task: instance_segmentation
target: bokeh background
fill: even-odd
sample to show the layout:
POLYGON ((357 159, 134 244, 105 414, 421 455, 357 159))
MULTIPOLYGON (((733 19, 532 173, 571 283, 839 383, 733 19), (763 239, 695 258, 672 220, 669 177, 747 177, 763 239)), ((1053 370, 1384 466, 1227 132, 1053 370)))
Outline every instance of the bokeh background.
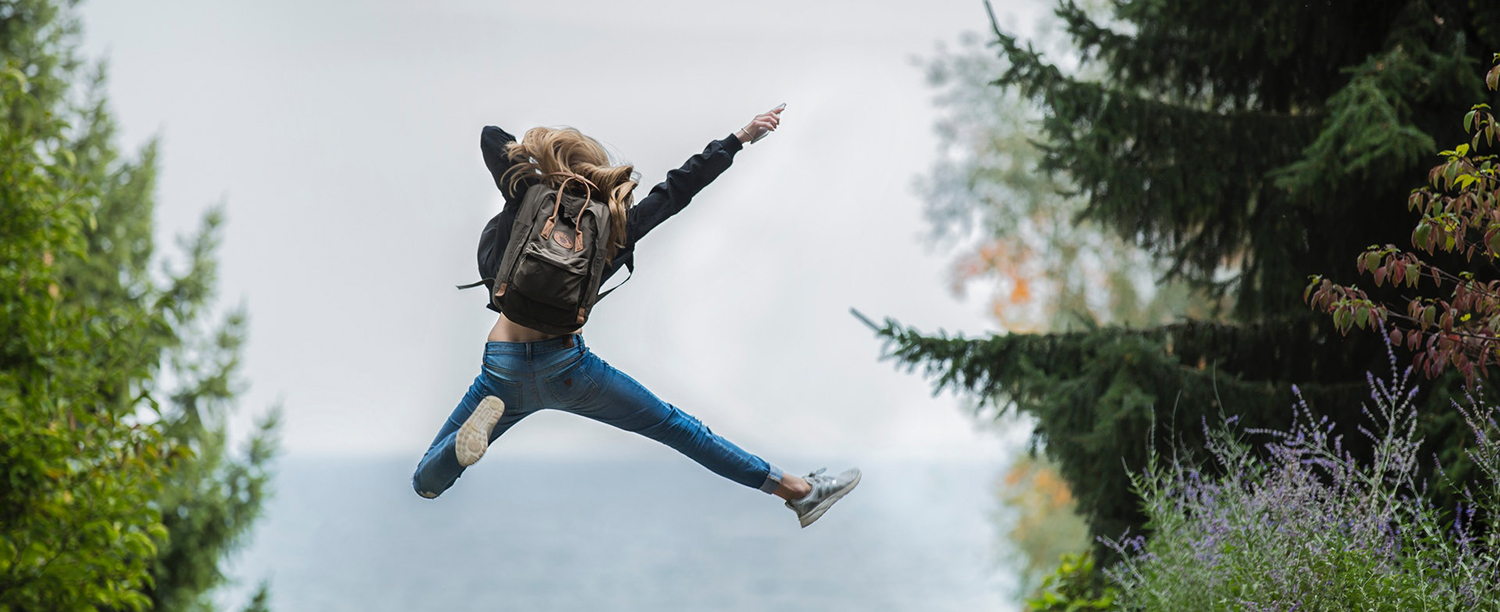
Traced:
POLYGON ((1500 455, 1491 375, 1500 299, 1461 279, 1490 280, 1500 248, 1482 228, 1500 194, 1487 163, 1500 61, 1500 3, 1446 0, 1226 3, 1213 0, 1004 2, 813 2, 782 6, 633 2, 294 2, 227 3, 0 0, 0 597, 4 610, 776 610, 1213 609, 1496 608, 1499 558, 1474 536, 1498 533, 1500 455), (783 101, 784 126, 639 246, 640 274, 599 309, 587 332, 591 348, 728 437, 791 471, 862 466, 863 486, 812 529, 798 529, 776 499, 726 481, 652 442, 562 414, 529 418, 437 502, 415 496, 408 481, 418 457, 475 373, 492 316, 472 291, 476 234, 501 203, 475 145, 481 126, 572 125, 598 137, 651 184, 691 154, 783 101))
MULTIPOLYGON (((228 220, 220 253, 220 306, 243 304, 251 317, 240 401, 229 430, 242 432, 273 404, 285 406, 274 498, 219 600, 233 606, 258 580, 270 579, 273 609, 663 609, 1008 609, 1013 606, 992 489, 1003 459, 1019 448, 1018 430, 981 424, 957 396, 932 396, 928 383, 878 360, 882 346, 849 309, 925 327, 978 333, 997 329, 985 301, 954 296, 952 262, 965 237, 935 239, 914 181, 935 164, 939 113, 924 67, 946 46, 989 26, 980 1, 741 4, 677 2, 278 2, 92 2, 83 6, 85 53, 108 59, 108 93, 126 148, 159 138, 158 243, 193 230, 207 205, 222 204, 228 220), (779 132, 739 153, 732 168, 640 246, 636 278, 597 309, 585 333, 593 350, 727 437, 791 471, 860 464, 868 473, 861 491, 811 531, 798 533, 789 512, 752 491, 741 491, 649 441, 563 414, 538 414, 512 430, 454 490, 433 504, 411 495, 406 478, 474 374, 492 320, 483 293, 452 288, 475 279, 474 250, 479 228, 502 206, 476 146, 480 127, 491 123, 517 134, 535 125, 578 127, 636 166, 645 190, 692 154, 782 101, 788 104, 779 132)), ((1007 26, 1024 32, 1045 7, 1018 0, 995 6, 1007 26)))
MULTIPOLYGON (((253 325, 244 367, 247 407, 288 402, 283 444, 291 455, 417 453, 476 372, 483 338, 493 321, 482 292, 452 289, 474 279, 477 231, 502 204, 477 150, 479 127, 493 123, 517 134, 534 125, 572 125, 604 142, 641 172, 644 191, 693 153, 780 102, 789 104, 781 131, 739 154, 732 169, 641 246, 639 273, 597 313, 587 331, 591 347, 655 390, 765 454, 971 456, 993 448, 951 399, 930 400, 926 383, 876 362, 879 345, 848 309, 950 329, 985 330, 984 311, 948 295, 950 251, 923 239, 929 232, 913 182, 937 154, 934 106, 919 61, 944 43, 988 26, 982 3, 965 1, 923 3, 826 2, 754 7, 681 2, 410 2, 92 3, 84 5, 87 50, 109 59, 109 94, 126 144, 162 138, 157 230, 162 244, 195 227, 205 206, 223 201, 228 217, 221 257, 221 297, 247 304, 253 325)), ((632 437, 544 415, 524 423, 500 451, 526 455, 636 452, 632 437)))

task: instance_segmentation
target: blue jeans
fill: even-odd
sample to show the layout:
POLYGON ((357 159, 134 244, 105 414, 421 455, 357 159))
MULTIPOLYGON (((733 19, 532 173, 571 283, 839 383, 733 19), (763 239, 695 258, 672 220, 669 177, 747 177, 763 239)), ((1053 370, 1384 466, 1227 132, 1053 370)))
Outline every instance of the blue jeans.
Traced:
POLYGON ((458 462, 455 448, 456 432, 485 396, 494 395, 504 402, 504 414, 489 436, 491 443, 526 416, 545 408, 563 410, 651 438, 677 450, 712 471, 735 482, 770 493, 778 488, 784 472, 717 435, 695 418, 656 397, 650 391, 588 350, 580 336, 576 335, 528 343, 487 342, 482 370, 438 433, 413 475, 413 488, 423 497, 434 498, 453 485, 464 469, 458 462))

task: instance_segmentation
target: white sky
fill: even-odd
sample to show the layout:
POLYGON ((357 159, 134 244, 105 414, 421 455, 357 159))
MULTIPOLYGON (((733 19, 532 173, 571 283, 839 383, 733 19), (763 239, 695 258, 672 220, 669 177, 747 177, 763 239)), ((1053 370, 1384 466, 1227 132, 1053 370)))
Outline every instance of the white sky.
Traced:
MULTIPOLYGON (((643 174, 642 194, 680 162, 779 102, 788 102, 781 131, 740 153, 733 167, 639 246, 637 276, 597 308, 584 335, 598 354, 737 443, 766 457, 991 458, 1002 452, 998 434, 980 430, 956 397, 931 397, 927 380, 876 360, 881 346, 847 310, 970 334, 993 330, 982 303, 963 303, 948 294, 948 250, 923 245, 926 223, 911 181, 929 168, 936 153, 934 94, 911 59, 987 26, 982 1, 737 3, 695 2, 260 1, 236 2, 95 0, 83 6, 86 52, 110 61, 109 95, 125 142, 133 148, 155 134, 162 138, 157 211, 161 251, 171 254, 172 236, 192 229, 206 206, 223 200, 228 214, 219 285, 224 303, 248 303, 251 325, 238 426, 280 398, 286 406, 282 444, 293 455, 420 454, 477 372, 485 335, 493 321, 482 290, 456 291, 452 285, 475 280, 474 253, 479 229, 502 205, 477 149, 480 127, 492 123, 517 134, 534 125, 572 125, 610 145, 643 174)), ((502 437, 496 453, 592 457, 661 452, 646 441, 570 415, 543 412, 502 437)), ((1013 0, 996 9, 1031 24, 1033 3, 1013 0)))

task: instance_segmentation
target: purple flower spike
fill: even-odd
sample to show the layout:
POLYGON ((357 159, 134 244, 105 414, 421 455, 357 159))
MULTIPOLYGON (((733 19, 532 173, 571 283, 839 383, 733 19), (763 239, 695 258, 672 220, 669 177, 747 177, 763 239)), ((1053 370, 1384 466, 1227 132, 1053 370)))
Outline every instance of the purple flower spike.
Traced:
POLYGON ((1372 449, 1366 457, 1347 449, 1334 421, 1313 411, 1295 384, 1292 423, 1284 430, 1251 429, 1243 433, 1258 440, 1254 444, 1231 431, 1240 416, 1226 416, 1220 429, 1205 428, 1210 464, 1220 471, 1207 472, 1177 456, 1133 477, 1152 535, 1128 534, 1104 542, 1124 559, 1103 571, 1120 594, 1115 601, 1121 609, 1162 610, 1222 609, 1226 604, 1245 610, 1326 610, 1369 609, 1373 603, 1401 602, 1402 609, 1500 610, 1500 490, 1500 411, 1470 394, 1466 403, 1453 403, 1475 435, 1472 447, 1464 451, 1485 478, 1485 494, 1465 493, 1465 501, 1450 510, 1433 507, 1427 483, 1418 479, 1423 454, 1410 367, 1398 370, 1393 357, 1388 377, 1367 376, 1369 397, 1354 428, 1372 449))

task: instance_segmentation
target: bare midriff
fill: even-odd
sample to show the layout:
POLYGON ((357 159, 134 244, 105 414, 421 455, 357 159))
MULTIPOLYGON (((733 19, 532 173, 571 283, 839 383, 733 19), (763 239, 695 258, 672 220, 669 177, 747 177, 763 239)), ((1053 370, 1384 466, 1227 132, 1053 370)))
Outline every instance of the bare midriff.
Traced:
POLYGON ((561 337, 559 334, 549 334, 519 325, 501 314, 489 334, 488 341, 495 342, 533 342, 561 337))

